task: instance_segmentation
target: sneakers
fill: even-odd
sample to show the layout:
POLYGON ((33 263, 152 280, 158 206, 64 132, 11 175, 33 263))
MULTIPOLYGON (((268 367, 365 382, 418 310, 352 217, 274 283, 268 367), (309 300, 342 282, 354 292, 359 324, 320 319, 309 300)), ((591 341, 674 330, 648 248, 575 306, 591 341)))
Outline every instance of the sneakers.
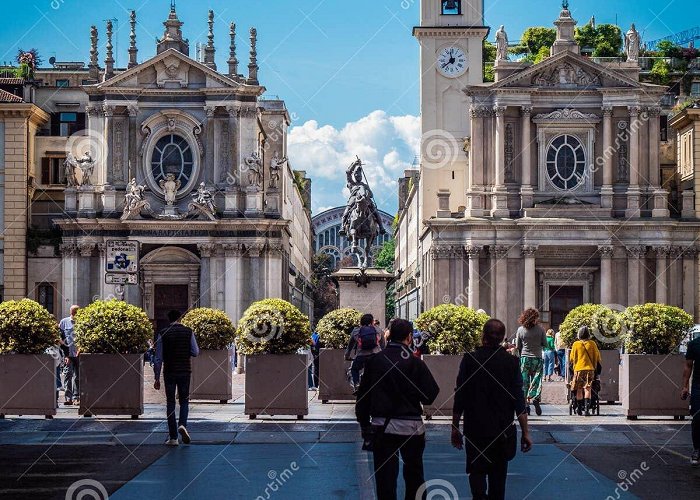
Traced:
POLYGON ((178 446, 179 444, 178 440, 176 439, 167 439, 165 443, 166 446, 178 446))
POLYGON ((68 400, 64 402, 64 406, 72 406, 74 405, 74 401, 72 400, 68 400))
POLYGON ((188 444, 191 442, 191 438, 185 426, 181 425, 178 427, 178 431, 184 444, 188 444))
POLYGON ((533 406, 534 404, 536 414, 537 416, 541 416, 542 415, 542 411, 540 403, 538 400, 534 400, 536 401, 533 401, 533 406))
POLYGON ((690 462, 692 466, 696 466, 700 465, 700 449, 695 449, 692 454, 690 462))

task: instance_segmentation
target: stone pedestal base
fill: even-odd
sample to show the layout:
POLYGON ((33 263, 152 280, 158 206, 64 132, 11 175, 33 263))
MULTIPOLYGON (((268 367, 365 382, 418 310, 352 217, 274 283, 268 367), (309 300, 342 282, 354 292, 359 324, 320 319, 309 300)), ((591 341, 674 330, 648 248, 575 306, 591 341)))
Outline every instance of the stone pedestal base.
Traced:
POLYGON ((386 325, 387 321, 385 317, 386 297, 386 290, 388 282, 392 280, 393 276, 383 269, 371 268, 366 270, 365 275, 369 280, 365 286, 358 284, 360 273, 360 268, 342 268, 332 275, 339 283, 339 294, 340 308, 353 308, 364 314, 369 313, 379 320, 382 326, 386 325))
POLYGON ((224 193, 224 217, 237 217, 242 215, 240 189, 237 187, 232 187, 226 189, 224 193))
POLYGON ((601 204, 601 208, 613 208, 613 190, 612 186, 604 186, 600 188, 601 204))
POLYGON ((695 196, 693 190, 686 190, 682 192, 682 207, 681 218, 696 218, 695 209, 695 196))
POLYGON ((123 199, 123 193, 118 193, 113 186, 105 186, 102 195, 102 202, 103 206, 104 214, 107 215, 113 214, 122 211, 124 202, 123 199), (118 195, 122 194, 122 196, 118 195))
POLYGON ((530 186, 523 186, 521 189, 521 210, 523 211, 526 209, 533 207, 534 201, 534 189, 530 186))
POLYGON ((627 191, 627 208, 625 212, 625 218, 636 218, 640 217, 640 204, 641 192, 638 186, 631 186, 627 191))
POLYGON ((245 216, 258 216, 262 215, 263 211, 263 193, 259 188, 251 186, 251 187, 246 188, 245 205, 245 216))
POLYGON ((75 187, 67 187, 64 192, 65 198, 64 204, 64 208, 65 212, 71 215, 75 215, 77 212, 77 191, 75 187))
POLYGON ((668 208, 668 191, 661 189, 655 189, 652 195, 653 203, 652 213, 652 217, 659 218, 666 218, 670 217, 670 211, 668 208))
POLYGON ((97 193, 93 186, 88 186, 84 187, 80 187, 77 192, 78 200, 78 216, 84 218, 95 218, 98 210, 97 193))
POLYGON ((281 194, 279 190, 275 188, 269 188, 265 196, 265 214, 272 216, 279 216, 281 212, 281 194))
POLYGON ((510 212, 508 208, 508 194, 507 189, 503 186, 498 186, 493 189, 491 196, 492 196, 492 201, 491 216, 501 218, 510 216, 510 212))
POLYGON ((171 217, 179 215, 177 207, 176 207, 172 205, 167 205, 163 207, 162 215, 169 217, 171 217))
POLYGON ((484 217, 485 204, 484 200, 485 194, 483 188, 479 186, 474 186, 471 190, 467 192, 467 206, 465 212, 465 217, 484 217))

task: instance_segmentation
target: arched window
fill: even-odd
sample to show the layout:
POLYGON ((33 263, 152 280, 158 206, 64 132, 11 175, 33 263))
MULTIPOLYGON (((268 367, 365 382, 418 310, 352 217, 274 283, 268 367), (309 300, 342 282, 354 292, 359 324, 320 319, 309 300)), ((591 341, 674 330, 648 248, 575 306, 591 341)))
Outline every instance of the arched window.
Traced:
POLYGON ((186 139, 176 134, 169 134, 159 139, 154 148, 151 159, 151 170, 153 178, 157 184, 166 177, 167 174, 174 174, 183 186, 187 185, 193 174, 194 163, 192 150, 186 139))
POLYGON ((571 135, 565 134, 557 137, 553 140, 548 148, 546 162, 547 174, 552 185, 558 189, 563 190, 572 190, 577 188, 585 181, 586 171, 586 156, 584 148, 579 139, 571 135))
POLYGON ((442 0, 441 15, 461 15, 461 0, 442 0))

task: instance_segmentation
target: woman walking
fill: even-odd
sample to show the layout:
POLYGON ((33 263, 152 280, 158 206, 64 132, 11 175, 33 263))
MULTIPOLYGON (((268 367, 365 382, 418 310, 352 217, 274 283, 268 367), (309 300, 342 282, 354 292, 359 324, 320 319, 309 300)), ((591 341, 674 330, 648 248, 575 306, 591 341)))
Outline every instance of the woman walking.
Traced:
POLYGON ((596 370, 601 358, 599 350, 596 344, 591 338, 590 329, 586 326, 581 326, 577 335, 578 340, 574 342, 570 355, 570 361, 573 365, 574 375, 572 387, 576 392, 577 410, 577 414, 580 415, 585 411, 585 416, 590 416, 591 392, 596 370))
POLYGON ((539 312, 533 308, 528 308, 523 312, 518 320, 521 326, 516 333, 515 343, 520 355, 520 366, 527 403, 527 412, 530 413, 530 402, 535 406, 536 415, 542 415, 542 410, 540 405, 542 386, 543 358, 543 348, 547 346, 545 330, 539 324, 539 312))
POLYGON ((544 380, 548 382, 552 382, 552 378, 554 374, 554 368, 556 356, 555 353, 555 346, 554 331, 550 328, 546 333, 546 345, 543 349, 544 363, 544 380))

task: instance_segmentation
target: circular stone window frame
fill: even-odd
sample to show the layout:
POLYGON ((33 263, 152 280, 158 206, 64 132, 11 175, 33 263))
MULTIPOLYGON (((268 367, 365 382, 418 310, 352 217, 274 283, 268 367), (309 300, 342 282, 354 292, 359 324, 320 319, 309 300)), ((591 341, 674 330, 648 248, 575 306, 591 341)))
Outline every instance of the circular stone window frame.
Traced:
POLYGON ((564 193, 570 193, 580 195, 595 195, 594 178, 595 167, 593 163, 595 152, 595 140, 596 128, 595 124, 582 126, 578 124, 565 125, 548 123, 544 124, 538 123, 538 184, 539 194, 559 196, 564 193), (586 164, 586 172, 583 182, 573 189, 562 189, 552 183, 547 170, 547 153, 552 142, 558 137, 563 135, 569 135, 575 137, 583 147, 586 164))
MULTIPOLYGON (((575 134, 567 132, 563 132, 550 138, 545 151, 545 160, 544 169, 547 181, 551 187, 561 192, 573 192, 579 190, 586 182, 589 175, 587 171, 589 165, 585 142, 575 134), (582 162, 574 156, 574 173, 582 163, 583 167, 582 173, 577 184, 572 187, 561 187, 556 184, 549 172, 549 162, 548 157, 551 150, 555 147, 554 142, 561 138, 566 138, 565 142, 558 148, 556 154, 554 162, 554 167, 557 174, 560 174, 558 162, 559 155, 563 148, 567 147, 575 154, 576 151, 570 143, 568 138, 573 138, 578 144, 583 154, 583 158, 582 162)), ((572 176, 565 179, 559 175, 564 182, 568 183, 572 176)))
POLYGON ((193 116, 178 110, 168 110, 157 113, 142 123, 141 128, 142 134, 146 136, 142 156, 142 175, 150 190, 164 199, 165 195, 159 184, 155 180, 152 170, 152 160, 155 147, 160 139, 169 135, 177 135, 186 140, 191 149, 193 162, 192 169, 192 174, 188 182, 177 191, 176 200, 181 200, 191 193, 198 184, 202 170, 204 150, 200 138, 203 128, 201 123, 193 116))

